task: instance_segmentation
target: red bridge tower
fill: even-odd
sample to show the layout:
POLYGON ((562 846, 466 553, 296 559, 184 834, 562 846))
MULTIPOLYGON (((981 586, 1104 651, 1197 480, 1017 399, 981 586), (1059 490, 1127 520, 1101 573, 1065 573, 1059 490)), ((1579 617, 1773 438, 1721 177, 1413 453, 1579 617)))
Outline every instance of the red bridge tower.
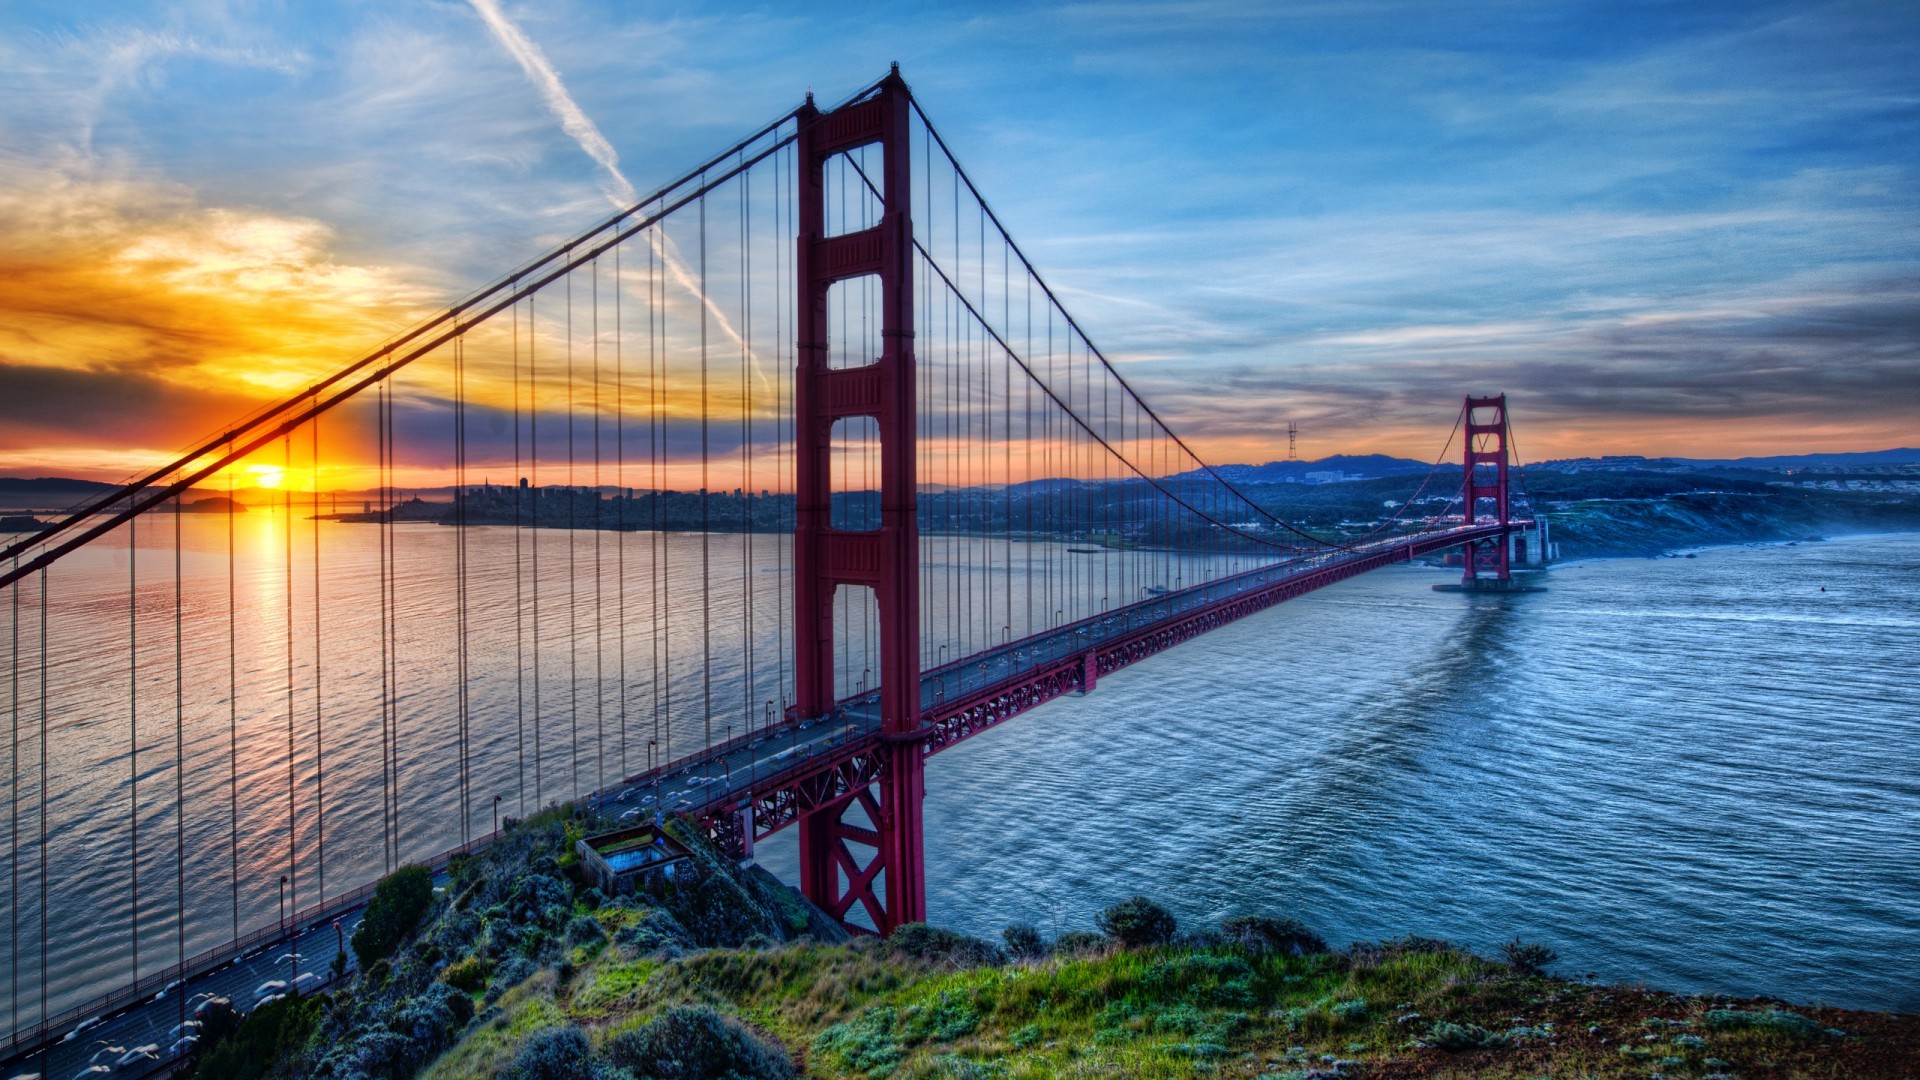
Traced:
POLYGON ((883 742, 877 782, 807 811, 800 820, 801 891, 831 915, 844 919, 857 901, 880 934, 926 917, 922 833, 923 755, 920 719, 919 617, 912 221, 910 213, 910 93, 896 68, 871 97, 824 114, 809 102, 799 112, 798 169, 796 443, 797 522, 795 535, 796 711, 804 717, 819 717, 835 707, 833 600, 839 587, 872 589, 877 603, 881 637, 880 690, 883 742), (835 529, 831 517, 831 454, 835 421, 871 416, 877 424, 881 466, 880 527, 869 532, 835 529), (876 144, 882 149, 882 214, 878 226, 827 237, 824 166, 836 154, 876 144), (828 291, 834 283, 866 276, 878 278, 882 337, 880 359, 865 366, 832 370, 829 363, 828 291), (844 819, 857 803, 869 824, 844 819))
MULTIPOLYGON (((1504 527, 1510 525, 1509 480, 1509 429, 1505 394, 1491 397, 1465 398, 1465 476, 1463 482, 1463 525, 1496 523, 1504 527)), ((1474 542, 1465 548, 1462 588, 1505 589, 1511 581, 1510 564, 1512 534, 1504 529, 1498 537, 1474 542)))

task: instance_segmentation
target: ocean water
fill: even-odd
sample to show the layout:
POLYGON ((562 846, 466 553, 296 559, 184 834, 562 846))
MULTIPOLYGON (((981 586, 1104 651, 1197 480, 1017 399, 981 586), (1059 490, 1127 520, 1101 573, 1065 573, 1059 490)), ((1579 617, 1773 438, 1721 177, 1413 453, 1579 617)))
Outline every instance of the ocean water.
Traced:
MULTIPOLYGON (((1920 536, 1879 536, 1777 546, 1704 549, 1691 559, 1597 561, 1550 570, 1546 592, 1499 597, 1433 593, 1440 571, 1393 567, 1290 602, 1104 679, 1090 696, 1062 699, 932 759, 927 772, 926 834, 931 921, 987 936, 1018 919, 1052 931, 1090 927, 1097 910, 1136 891, 1161 900, 1190 924, 1255 910, 1297 916, 1335 943, 1420 932, 1490 952, 1513 936, 1553 947, 1559 973, 1687 991, 1763 994, 1854 1007, 1920 1011, 1920 549, 1920 536)), ((764 843, 761 860, 792 880, 791 845, 764 843)))
MULTIPOLYGON (((984 935, 1019 919, 1051 931, 1090 926, 1096 910, 1135 891, 1159 898, 1190 923, 1248 910, 1294 914, 1335 942, 1422 932, 1486 950, 1515 935, 1556 948, 1562 973, 1865 1007, 1920 1009, 1920 730, 1920 535, 1702 551, 1696 559, 1605 561, 1555 568, 1543 593, 1499 597, 1433 593, 1443 572, 1395 567, 1295 600, 1145 662, 936 757, 928 769, 929 898, 934 921, 984 935)), ((322 523, 323 589, 315 603, 310 521, 265 510, 239 518, 230 551, 224 516, 181 520, 179 634, 175 637, 174 521, 158 519, 65 560, 50 579, 46 800, 41 797, 38 588, 5 599, 1 824, 0 1022, 29 1024, 39 1017, 42 913, 46 912, 46 1008, 55 1013, 279 917, 280 901, 301 909, 370 881, 394 859, 423 859, 490 828, 496 794, 503 816, 567 797, 764 721, 789 684, 784 538, 469 530, 467 798, 461 805, 453 530, 422 524, 393 530, 390 652, 383 658, 379 529, 322 523), (45 901, 38 836, 46 808, 45 901)), ((1012 555, 951 538, 929 538, 928 664, 1140 592, 1233 569, 1230 561, 1079 553, 1060 545, 1017 545, 1012 555), (970 567, 967 589, 938 586, 946 567, 970 567)), ((855 610, 840 656, 840 686, 852 692, 875 666, 874 644, 855 610)), ((791 832, 762 844, 762 863, 795 881, 791 832)))

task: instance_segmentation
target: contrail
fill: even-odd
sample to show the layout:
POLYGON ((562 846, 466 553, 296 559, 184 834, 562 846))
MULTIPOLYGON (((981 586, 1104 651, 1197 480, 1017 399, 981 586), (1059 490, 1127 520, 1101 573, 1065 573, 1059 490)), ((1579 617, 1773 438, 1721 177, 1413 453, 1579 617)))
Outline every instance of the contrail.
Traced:
MULTIPOLYGON (((566 132, 603 169, 611 185, 602 190, 618 210, 626 210, 638 201, 637 191, 621 170, 616 150, 575 101, 542 50, 505 16, 496 0, 468 0, 498 42, 509 53, 540 92, 546 104, 566 132)), ((757 352, 750 348, 722 311, 705 295, 662 229, 647 229, 646 237, 675 283, 701 303, 725 335, 747 352, 754 374, 763 384, 767 383, 757 352)))
POLYGON ((549 109, 576 143, 605 170, 614 187, 606 193, 618 208, 624 209, 637 201, 637 192, 620 169, 617 152, 571 96, 560 77, 539 47, 505 16, 495 0, 470 0, 471 5, 486 23, 496 39, 516 61, 541 94, 549 109))

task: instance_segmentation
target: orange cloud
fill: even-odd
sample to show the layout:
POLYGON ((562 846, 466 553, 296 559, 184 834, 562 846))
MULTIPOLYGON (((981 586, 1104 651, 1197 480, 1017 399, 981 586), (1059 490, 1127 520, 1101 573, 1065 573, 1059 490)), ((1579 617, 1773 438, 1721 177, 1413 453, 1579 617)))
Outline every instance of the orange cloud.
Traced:
POLYGON ((339 367, 347 356, 429 311, 432 295, 394 267, 353 265, 334 258, 331 231, 319 222, 244 209, 200 207, 180 189, 151 183, 60 176, 27 188, 0 191, 0 229, 10 238, 0 257, 0 365, 5 365, 7 435, 0 438, 0 460, 72 461, 81 447, 102 457, 122 449, 129 455, 122 473, 149 460, 150 447, 181 445, 215 426, 339 367))

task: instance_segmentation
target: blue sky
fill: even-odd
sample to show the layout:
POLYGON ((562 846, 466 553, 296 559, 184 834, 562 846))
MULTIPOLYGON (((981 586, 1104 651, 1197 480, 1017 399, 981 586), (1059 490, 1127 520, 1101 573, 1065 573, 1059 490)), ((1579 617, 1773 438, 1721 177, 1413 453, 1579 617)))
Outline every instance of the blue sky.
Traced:
MULTIPOLYGON (((1269 458, 1275 422, 1299 421, 1307 455, 1373 449, 1430 457, 1463 392, 1506 390, 1533 457, 1606 452, 1713 456, 1920 444, 1920 8, 1908 4, 1212 3, 758 6, 508 2, 499 11, 540 50, 636 186, 647 190, 792 106, 809 87, 830 101, 874 79, 894 59, 997 210, 1089 331, 1181 431, 1228 459, 1269 458)), ((17 274, 143 242, 148 266, 202 266, 263 257, 332 299, 340 358, 605 213, 609 181, 471 3, 19 3, 0 8, 0 210, 17 274)), ((70 471, 173 444, 166 403, 194 391, 203 335, 179 315, 128 317, 114 335, 87 323, 83 280, 68 275, 0 301, 0 425, 0 471, 70 471), (84 432, 44 420, 81 397, 96 405, 84 432), (102 444, 100 409, 129 414, 119 443, 102 444)))

